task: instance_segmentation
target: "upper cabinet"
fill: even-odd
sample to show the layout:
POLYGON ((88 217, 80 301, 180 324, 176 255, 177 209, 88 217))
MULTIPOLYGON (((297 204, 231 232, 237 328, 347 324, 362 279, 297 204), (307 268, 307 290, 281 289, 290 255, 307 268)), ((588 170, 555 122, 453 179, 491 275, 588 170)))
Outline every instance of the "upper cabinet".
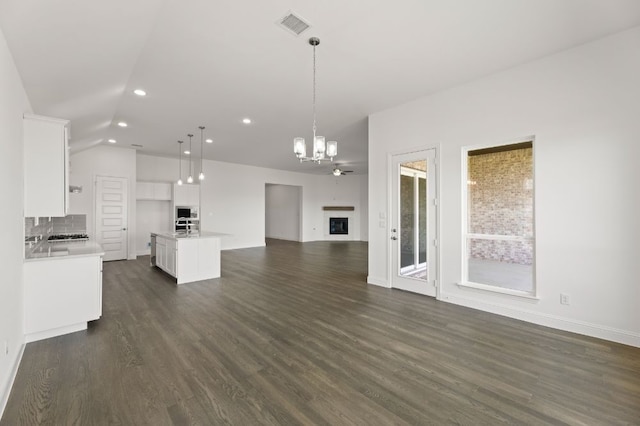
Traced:
POLYGON ((174 192, 174 206, 180 206, 199 207, 200 203, 200 185, 196 184, 187 184, 181 185, 173 184, 174 192))
POLYGON ((138 181, 137 184, 136 198, 139 200, 149 200, 172 201, 172 184, 165 182, 148 182, 138 181))
POLYGON ((68 209, 68 184, 69 164, 68 143, 69 121, 35 115, 25 114, 23 119, 24 131, 24 217, 42 217, 46 216, 59 217, 66 216, 68 209))

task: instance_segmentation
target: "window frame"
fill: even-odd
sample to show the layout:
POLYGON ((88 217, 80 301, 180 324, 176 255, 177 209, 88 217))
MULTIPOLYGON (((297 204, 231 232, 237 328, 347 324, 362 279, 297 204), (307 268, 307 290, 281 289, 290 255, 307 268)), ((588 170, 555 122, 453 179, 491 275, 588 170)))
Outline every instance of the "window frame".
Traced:
MULTIPOLYGON (((423 178, 426 183, 427 176, 427 172, 400 166, 400 171, 401 175, 413 178, 414 180, 414 189, 413 193, 414 201, 414 239, 416 247, 419 247, 419 211, 420 207, 419 202, 419 180, 423 178)), ((427 261, 423 262, 415 262, 416 255, 419 259, 419 254, 414 253, 414 264, 400 268, 400 273, 403 274, 426 269, 427 265, 427 261)))
POLYGON ((462 222, 461 233, 461 256, 462 260, 461 281, 457 284, 462 287, 467 287, 497 293, 505 294, 530 299, 539 300, 536 276, 536 222, 535 193, 536 189, 535 142, 535 135, 499 143, 487 143, 461 147, 461 154, 461 218, 462 222), (469 233, 469 213, 468 199, 469 195, 468 166, 469 152, 478 150, 503 147, 517 144, 531 143, 532 155, 532 233, 532 237, 469 233), (469 281, 469 249, 468 245, 469 239, 479 239, 509 241, 530 241, 532 245, 532 291, 515 290, 494 285, 469 281))

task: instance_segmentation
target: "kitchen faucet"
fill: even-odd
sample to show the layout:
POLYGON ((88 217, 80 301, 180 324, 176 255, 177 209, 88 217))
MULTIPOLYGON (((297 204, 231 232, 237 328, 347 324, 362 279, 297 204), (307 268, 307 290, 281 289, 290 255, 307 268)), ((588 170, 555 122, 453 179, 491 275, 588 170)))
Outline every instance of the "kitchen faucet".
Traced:
POLYGON ((192 230, 192 222, 190 218, 182 217, 181 217, 176 220, 176 226, 183 225, 187 226, 186 227, 186 232, 187 234, 191 234, 192 230))

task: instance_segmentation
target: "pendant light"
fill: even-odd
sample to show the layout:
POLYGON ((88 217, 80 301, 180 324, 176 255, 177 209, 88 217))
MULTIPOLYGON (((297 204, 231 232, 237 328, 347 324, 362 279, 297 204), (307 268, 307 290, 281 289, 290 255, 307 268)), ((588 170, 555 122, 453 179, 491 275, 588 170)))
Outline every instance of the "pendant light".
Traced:
POLYGON ((178 141, 179 147, 179 177, 177 181, 177 185, 182 185, 183 183, 182 178, 181 180, 182 172, 181 168, 182 164, 182 147, 183 141, 178 141))
POLYGON ((193 154, 192 147, 192 140, 193 134, 188 134, 189 140, 189 156, 190 154, 189 163, 189 175, 186 182, 190 184, 193 183, 192 171, 193 165, 192 158, 193 154))
POLYGON ((316 47, 320 44, 320 40, 315 37, 309 38, 309 43, 313 48, 313 128, 313 152, 311 156, 306 156, 306 146, 305 139, 301 137, 294 138, 294 152, 297 158, 302 162, 307 162, 311 161, 319 164, 323 161, 333 161, 333 157, 337 156, 337 141, 329 141, 325 143, 325 137, 316 135, 316 53, 316 47), (324 157, 329 157, 328 159, 324 157))
POLYGON ((205 128, 204 126, 199 126, 199 128, 201 132, 201 152, 200 171, 199 178, 198 176, 199 181, 203 181, 205 178, 205 176, 203 172, 203 155, 204 141, 203 132, 205 128))

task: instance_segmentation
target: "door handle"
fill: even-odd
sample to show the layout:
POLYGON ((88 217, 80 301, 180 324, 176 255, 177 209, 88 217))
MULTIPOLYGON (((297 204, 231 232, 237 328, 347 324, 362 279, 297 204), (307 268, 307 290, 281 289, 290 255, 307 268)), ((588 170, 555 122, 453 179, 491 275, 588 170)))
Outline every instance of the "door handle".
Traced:
POLYGON ((126 228, 122 228, 123 231, 126 231, 128 229, 126 228))
POLYGON ((397 240, 397 237, 395 236, 391 236, 391 240, 397 240))

